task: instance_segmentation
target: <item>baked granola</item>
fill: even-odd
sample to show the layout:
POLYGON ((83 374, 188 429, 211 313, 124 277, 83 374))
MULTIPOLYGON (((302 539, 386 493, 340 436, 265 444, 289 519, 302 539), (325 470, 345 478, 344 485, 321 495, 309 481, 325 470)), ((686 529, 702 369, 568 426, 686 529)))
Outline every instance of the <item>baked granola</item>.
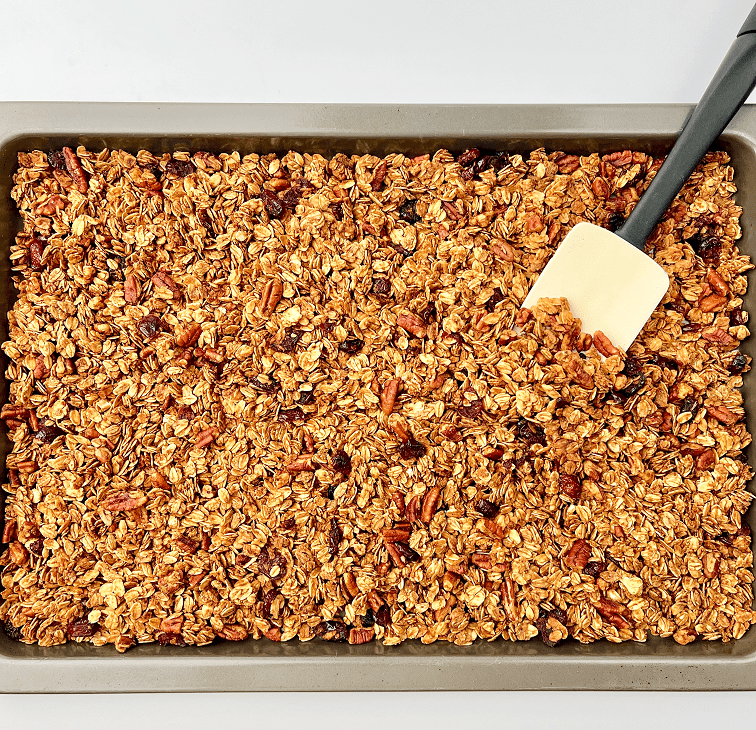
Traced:
POLYGON ((580 220, 617 228, 646 188, 662 160, 628 150, 605 155, 449 153, 404 157, 180 153, 160 155, 80 148, 20 154, 12 193, 24 223, 10 252, 18 298, 9 314, 9 399, 1 414, 14 447, 8 458, 0 615, 10 636, 46 647, 74 639, 125 650, 136 643, 206 644, 220 638, 325 639, 364 642, 511 640, 643 641, 651 634, 689 641, 739 638, 753 622, 750 532, 742 520, 751 498, 743 449, 749 442, 739 388, 751 360, 737 350, 748 333, 742 299, 751 262, 738 248, 740 210, 727 154, 711 152, 696 170, 648 242, 647 251, 671 276, 670 290, 627 354, 599 333, 584 333, 563 299, 543 300, 531 311, 520 309, 527 291, 567 232, 580 220))

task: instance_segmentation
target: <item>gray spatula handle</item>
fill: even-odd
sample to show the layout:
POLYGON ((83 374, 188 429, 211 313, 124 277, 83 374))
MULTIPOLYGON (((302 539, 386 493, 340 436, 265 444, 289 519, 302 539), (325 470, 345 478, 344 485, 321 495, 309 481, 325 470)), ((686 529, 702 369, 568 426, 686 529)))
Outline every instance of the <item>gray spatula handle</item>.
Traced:
POLYGON ((756 7, 754 7, 697 106, 688 120, 664 163, 624 224, 617 232, 619 236, 641 250, 654 227, 701 159, 748 97, 756 84, 756 7))

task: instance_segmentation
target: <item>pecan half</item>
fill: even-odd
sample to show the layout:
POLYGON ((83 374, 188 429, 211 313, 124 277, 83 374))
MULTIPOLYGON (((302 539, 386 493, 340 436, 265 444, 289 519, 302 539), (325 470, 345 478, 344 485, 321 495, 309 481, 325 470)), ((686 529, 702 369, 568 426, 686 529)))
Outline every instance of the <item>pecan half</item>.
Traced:
POLYGON ((633 161, 633 155, 631 150, 625 150, 624 151, 611 153, 603 156, 602 159, 604 162, 612 164, 615 167, 620 167, 629 164, 633 161))
POLYGON ((286 466, 286 470, 291 473, 296 473, 315 470, 315 466, 313 464, 313 454, 302 454, 286 466))
POLYGON ((729 287, 723 278, 716 270, 709 268, 707 271, 707 281, 711 287, 712 290, 719 295, 726 296, 730 293, 729 287))
POLYGON ((218 429, 215 427, 210 427, 199 432, 195 442, 195 448, 203 448, 213 442, 218 433, 218 429))
MULTIPOLYGON (((239 624, 224 624, 222 628, 215 632, 218 637, 231 641, 244 641, 248 636, 248 630, 239 624)), ((275 640, 280 640, 280 628, 279 630, 278 639, 275 640)))
POLYGON ((124 284, 124 298, 127 303, 134 304, 138 302, 140 293, 139 288, 139 282, 133 274, 129 274, 126 278, 124 284))
POLYGON ((202 326, 198 323, 192 323, 182 330, 175 338, 176 345, 181 348, 186 348, 191 347, 197 343, 202 332, 202 326))
POLYGON ((593 333, 593 343, 596 348, 604 357, 608 357, 620 354, 620 350, 614 346, 610 339, 600 330, 593 333))
POLYGON ((70 147, 63 147, 62 151, 64 158, 67 171, 71 176, 78 191, 83 194, 86 194, 88 190, 88 183, 86 174, 76 153, 70 147))
POLYGON ((502 239, 493 239, 490 243, 490 248, 495 257, 502 260, 510 263, 514 261, 515 255, 514 249, 511 244, 502 239))
POLYGON ((705 470, 711 469, 715 464, 717 459, 715 449, 705 449, 696 459, 696 466, 698 469, 705 470))
POLYGON ((555 160, 558 169, 561 174, 569 174, 577 170, 580 166, 580 160, 578 156, 563 154, 558 157, 555 160))
POLYGON ((701 338, 716 345, 729 346, 737 344, 737 340, 720 328, 714 328, 716 329, 704 331, 701 338))
POLYGON ((427 336, 427 326, 420 317, 410 313, 410 314, 399 315, 397 318, 397 325, 406 331, 415 336, 422 339, 427 336))
POLYGON ((420 516, 420 497, 417 495, 415 495, 406 506, 406 516, 407 520, 411 523, 417 521, 420 516))
POLYGON ((195 554, 199 548, 200 544, 199 542, 185 535, 181 535, 172 542, 182 553, 195 554))
POLYGON ((605 199, 609 198, 610 190, 608 183, 602 177, 598 177, 593 180, 592 186, 592 190, 594 194, 597 198, 605 199))
POLYGON ((583 539, 578 539, 573 544, 563 559, 566 565, 577 570, 582 570, 588 563, 591 553, 591 546, 583 539))
POLYGON ((172 298, 177 299, 181 297, 181 289, 177 283, 164 271, 160 270, 152 276, 152 281, 155 286, 167 289, 171 292, 172 298))
POLYGON ((387 173, 387 168, 388 162, 384 159, 375 169, 373 179, 371 183, 371 187, 373 191, 379 190, 382 185, 387 173))
POLYGON ((708 414, 720 422, 726 425, 734 425, 741 417, 726 407, 722 406, 711 406, 707 408, 708 414))
POLYGON ((425 523, 429 523, 436 512, 439 504, 441 491, 439 487, 432 487, 424 497, 421 514, 421 521, 425 523))
POLYGON ((397 525, 392 528, 383 529, 382 534, 383 538, 387 543, 394 542, 404 542, 408 541, 411 533, 411 528, 408 523, 407 527, 397 525))
POLYGON ((160 630, 167 633, 174 634, 180 633, 185 618, 181 615, 165 618, 160 622, 160 630))
POLYGON ((355 645, 367 643, 373 640, 375 636, 374 629, 370 628, 352 628, 349 633, 348 643, 355 645))
POLYGON ((283 285, 280 279, 276 278, 267 282, 262 293, 259 306, 262 315, 268 317, 272 314, 282 297, 283 289, 283 285))
POLYGON ((709 313, 715 311, 722 311, 726 305, 728 301, 727 297, 716 294, 710 294, 702 299, 698 305, 702 312, 709 313))
POLYGON ((720 557, 713 553, 706 553, 702 560, 703 574, 708 579, 712 579, 719 573, 720 557))
POLYGON ((381 411, 386 415, 390 415, 392 412, 398 395, 402 385, 402 381, 398 377, 390 380, 385 384, 380 396, 381 411))
POLYGON ((100 504, 103 509, 114 512, 121 511, 129 511, 137 509, 146 504, 148 500, 147 496, 140 492, 130 493, 127 491, 120 491, 105 498, 100 504))
POLYGON ((629 611, 625 606, 604 597, 601 597, 595 606, 596 609, 601 616, 610 623, 619 629, 627 629, 632 628, 632 625, 625 617, 629 611))

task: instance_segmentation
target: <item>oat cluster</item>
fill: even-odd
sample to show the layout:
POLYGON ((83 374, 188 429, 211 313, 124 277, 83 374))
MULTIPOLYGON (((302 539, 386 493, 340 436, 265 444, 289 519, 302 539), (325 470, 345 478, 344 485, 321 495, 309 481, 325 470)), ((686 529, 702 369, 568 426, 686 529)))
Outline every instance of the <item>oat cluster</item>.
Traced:
POLYGON ((737 349, 748 333, 742 302, 750 260, 736 248, 740 231, 732 169, 724 152, 707 155, 657 228, 646 249, 671 275, 671 289, 627 354, 599 333, 584 333, 563 299, 543 300, 531 311, 519 309, 531 284, 572 225, 587 220, 613 229, 620 225, 662 162, 632 150, 580 157, 541 150, 522 155, 438 152, 431 157, 208 154, 90 151, 83 148, 20 154, 13 192, 24 226, 10 252, 18 298, 9 314, 9 400, 0 413, 14 446, 8 458, 0 615, 10 636, 46 647, 74 639, 124 650, 136 643, 206 644, 217 638, 322 639, 364 642, 515 640, 643 641, 650 635, 729 640, 740 637, 753 622, 750 532, 741 519, 751 500, 743 449, 749 442, 739 389, 750 360, 737 349))

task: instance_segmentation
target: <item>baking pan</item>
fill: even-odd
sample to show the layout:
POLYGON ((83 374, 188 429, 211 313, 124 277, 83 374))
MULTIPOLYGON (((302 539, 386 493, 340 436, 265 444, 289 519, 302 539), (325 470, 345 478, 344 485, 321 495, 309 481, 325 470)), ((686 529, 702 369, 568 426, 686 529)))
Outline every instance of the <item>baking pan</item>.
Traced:
MULTIPOLYGON (((203 647, 140 645, 121 656, 112 649, 74 643, 48 649, 16 643, 0 632, 0 692, 70 692, 145 691, 565 689, 756 690, 756 630, 751 630, 740 640, 728 643, 698 641, 681 647, 670 638, 618 644, 602 641, 584 645, 572 641, 551 650, 539 640, 512 643, 500 640, 461 647, 440 642, 428 646, 411 640, 393 648, 373 643, 359 646, 335 645, 320 641, 279 643, 267 641, 223 642, 203 647)), ((0 103, 0 338, 7 339, 7 309, 13 298, 8 257, 10 244, 21 223, 9 194, 18 151, 85 145, 91 150, 120 147, 134 153, 142 148, 156 152, 195 150, 285 153, 288 149, 329 154, 336 152, 385 154, 394 150, 414 156, 444 147, 457 152, 473 145, 524 153, 541 146, 571 153, 604 152, 629 148, 659 155, 668 150, 692 108, 684 105, 541 106, 241 105, 22 103, 0 103)), ((756 256, 756 106, 746 106, 739 112, 715 146, 731 154, 739 190, 736 199, 743 209, 741 250, 756 256)), ((744 392, 749 428, 756 412, 756 373, 747 374, 744 392)), ((756 293, 750 289, 744 306, 756 312, 756 293)), ((754 340, 746 340, 740 349, 756 358, 754 340)), ((10 442, 1 436, 0 459, 4 465, 10 442)), ((7 383, 1 382, 0 398, 7 397, 7 383)), ((752 509, 748 520, 756 533, 756 520, 752 509)), ((746 450, 753 466, 753 449, 746 450)))

